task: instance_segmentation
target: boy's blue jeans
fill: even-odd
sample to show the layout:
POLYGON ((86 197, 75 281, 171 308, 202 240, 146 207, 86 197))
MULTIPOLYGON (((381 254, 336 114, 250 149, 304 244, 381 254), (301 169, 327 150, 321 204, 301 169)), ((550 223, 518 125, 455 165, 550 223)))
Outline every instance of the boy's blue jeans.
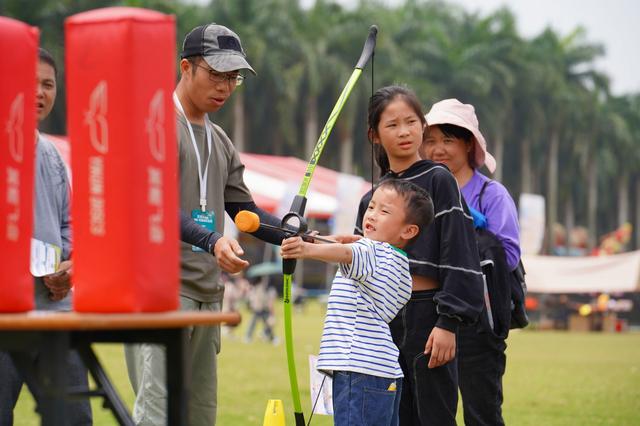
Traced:
POLYGON ((378 377, 359 373, 344 371, 334 371, 333 380, 333 392, 334 426, 397 426, 399 422, 399 407, 402 388, 402 378, 394 379, 378 377), (395 382, 395 391, 393 385, 395 382))

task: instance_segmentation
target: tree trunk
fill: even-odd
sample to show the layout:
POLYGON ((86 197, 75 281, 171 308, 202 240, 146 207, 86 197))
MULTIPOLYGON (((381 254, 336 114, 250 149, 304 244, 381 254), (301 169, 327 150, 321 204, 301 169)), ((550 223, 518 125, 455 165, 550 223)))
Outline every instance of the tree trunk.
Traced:
POLYGON ((340 150, 339 159, 339 171, 345 173, 352 173, 353 157, 353 139, 351 126, 347 120, 345 120, 341 123, 339 123, 337 130, 339 141, 340 150))
POLYGON ((547 216, 548 220, 547 225, 548 246, 547 248, 548 252, 552 252, 554 241, 553 229, 556 222, 557 222, 558 212, 558 155, 560 139, 559 135, 557 131, 553 131, 551 134, 548 156, 547 193, 547 216))
POLYGON ((496 168, 493 174, 493 179, 497 181, 502 182, 502 167, 504 155, 504 136, 502 131, 499 131, 496 135, 494 146, 492 154, 493 154, 496 161, 496 168))
POLYGON ((282 123, 280 115, 280 111, 276 110, 269 114, 271 117, 270 125, 264 131, 260 136, 261 137, 260 144, 260 152, 270 155, 282 156, 284 151, 285 139, 283 135, 283 130, 280 124, 282 123), (268 140, 267 144, 264 143, 268 140))
POLYGON ((521 193, 533 193, 532 170, 530 154, 531 148, 531 142, 529 138, 525 137, 522 141, 521 146, 521 193))
POLYGON ((244 95, 244 91, 240 90, 235 93, 233 108, 233 142, 238 152, 244 152, 246 148, 245 141, 245 118, 244 95))
POLYGON ((568 252, 573 245, 572 236, 572 231, 575 226, 575 219, 574 204, 573 195, 569 194, 567 199, 565 202, 564 223, 566 231, 566 245, 568 252))
POLYGON ((598 165, 595 152, 592 152, 588 161, 587 174, 587 182, 588 186, 587 199, 587 214, 588 236, 588 248, 590 252, 596 245, 597 241, 597 213, 598 191, 598 165))
POLYGON ((635 209, 636 214, 635 219, 635 248, 640 250, 640 176, 636 178, 635 209))
POLYGON ((306 101, 304 135, 305 159, 309 159, 311 157, 312 151, 319 136, 318 123, 318 104, 316 96, 309 96, 306 101))
POLYGON ((618 216, 617 227, 621 226, 629 221, 629 178, 628 174, 622 174, 618 180, 618 207, 617 212, 618 216))

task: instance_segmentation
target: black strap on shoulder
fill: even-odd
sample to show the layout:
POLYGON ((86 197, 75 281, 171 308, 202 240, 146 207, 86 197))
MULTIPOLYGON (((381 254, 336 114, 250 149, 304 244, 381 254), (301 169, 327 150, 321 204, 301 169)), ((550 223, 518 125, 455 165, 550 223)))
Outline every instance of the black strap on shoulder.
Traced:
POLYGON ((492 180, 488 180, 484 182, 479 194, 478 205, 480 212, 482 212, 482 198, 485 190, 488 185, 488 184, 492 182, 492 180))

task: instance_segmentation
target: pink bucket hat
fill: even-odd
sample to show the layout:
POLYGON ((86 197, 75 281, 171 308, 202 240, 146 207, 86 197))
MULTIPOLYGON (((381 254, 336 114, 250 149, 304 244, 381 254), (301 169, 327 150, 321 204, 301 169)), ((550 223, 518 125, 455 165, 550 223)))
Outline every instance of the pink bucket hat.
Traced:
POLYGON ((485 164, 492 174, 496 168, 496 160, 487 150, 487 145, 485 139, 479 129, 479 124, 476 116, 474 107, 469 104, 463 104, 459 100, 451 98, 443 100, 434 104, 425 117, 429 126, 441 124, 452 124, 469 130, 473 135, 476 143, 475 156, 475 166, 480 167, 485 164))

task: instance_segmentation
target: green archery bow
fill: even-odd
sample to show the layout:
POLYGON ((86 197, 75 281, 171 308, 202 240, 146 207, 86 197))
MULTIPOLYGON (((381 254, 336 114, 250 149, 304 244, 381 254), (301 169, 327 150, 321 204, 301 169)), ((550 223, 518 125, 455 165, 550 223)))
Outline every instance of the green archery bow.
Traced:
MULTIPOLYGON (((307 226, 304 215, 307 200, 306 195, 314 172, 327 140, 341 111, 367 63, 374 53, 378 28, 374 25, 370 27, 368 36, 359 59, 352 74, 339 97, 326 123, 314 148, 298 193, 294 198, 289 212, 282 218, 282 226, 297 229, 298 234, 306 232, 307 226)), ((295 270, 296 263, 294 259, 283 260, 283 290, 284 312, 285 342, 291 390, 294 407, 295 426, 305 426, 304 417, 301 406, 293 348, 291 315, 292 309, 291 290, 292 276, 295 270)))

